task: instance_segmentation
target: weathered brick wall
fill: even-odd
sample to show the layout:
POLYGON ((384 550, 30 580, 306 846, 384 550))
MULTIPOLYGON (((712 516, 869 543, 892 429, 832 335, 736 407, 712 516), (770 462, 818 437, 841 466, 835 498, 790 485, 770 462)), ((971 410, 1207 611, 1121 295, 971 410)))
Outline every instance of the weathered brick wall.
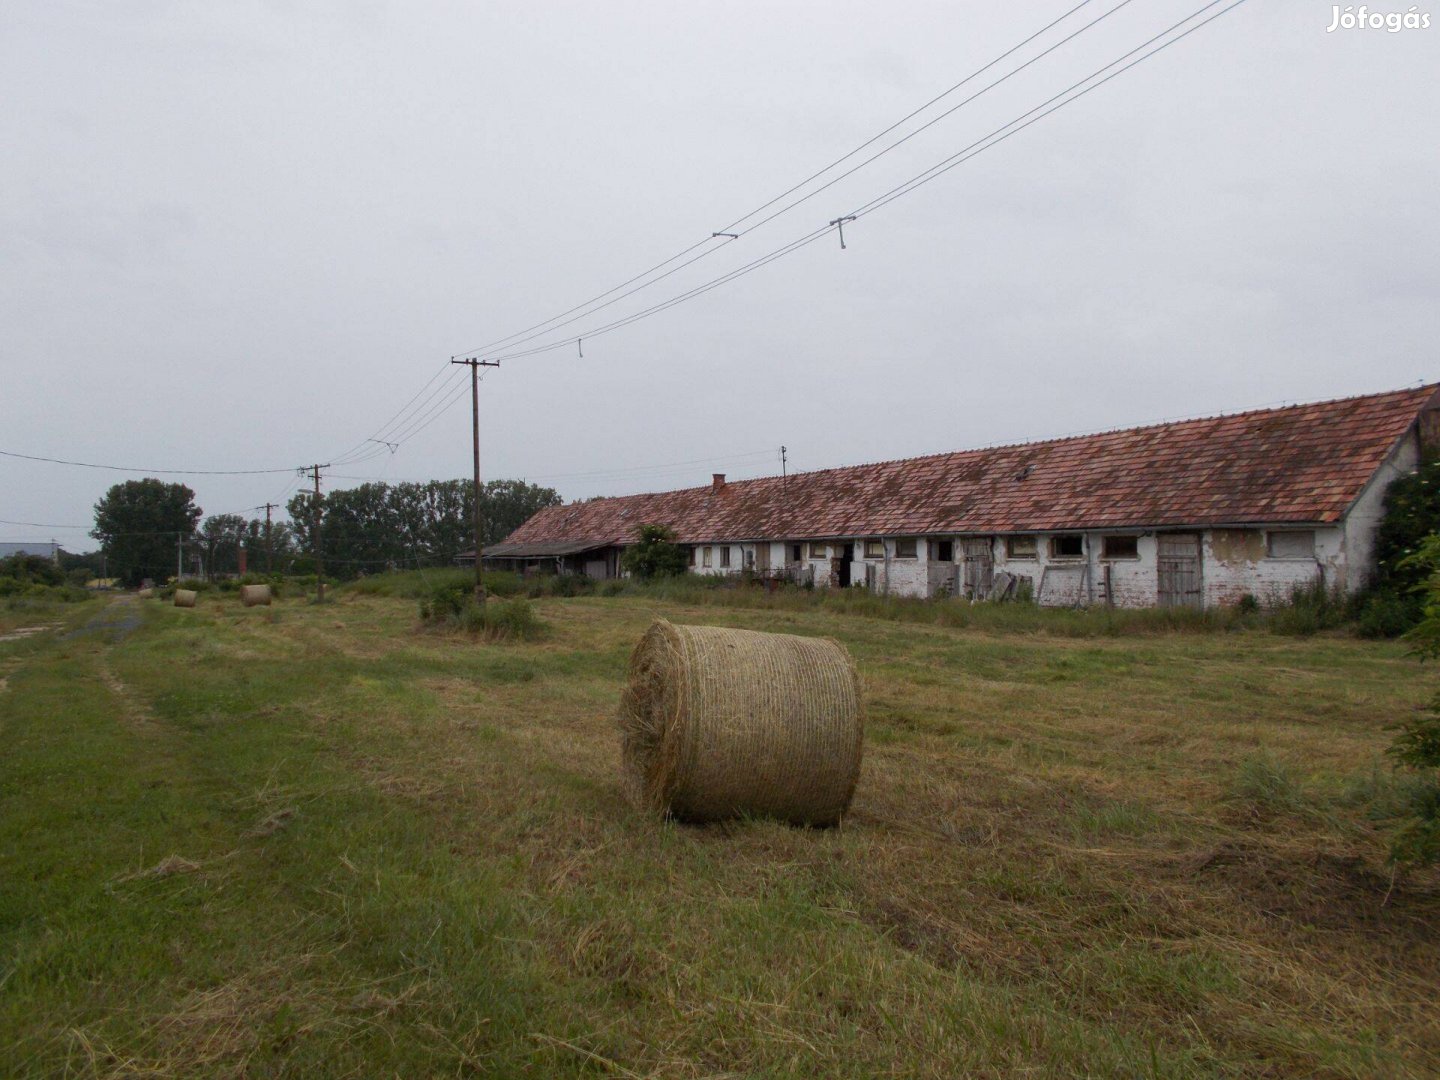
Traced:
POLYGON ((1235 603, 1248 594, 1265 603, 1282 602, 1289 599, 1296 588, 1310 585, 1322 578, 1328 584, 1343 580, 1344 563, 1343 534, 1340 528, 1315 529, 1315 558, 1271 558, 1266 555, 1266 534, 1264 530, 1210 530, 1202 535, 1202 582, 1206 606, 1221 606, 1235 603))

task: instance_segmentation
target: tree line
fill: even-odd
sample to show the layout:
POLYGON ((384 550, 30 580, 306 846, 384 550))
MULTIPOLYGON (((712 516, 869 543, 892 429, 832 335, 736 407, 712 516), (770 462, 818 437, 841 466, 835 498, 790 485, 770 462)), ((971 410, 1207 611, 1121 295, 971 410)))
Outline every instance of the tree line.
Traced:
MULTIPOLYGON (((90 534, 101 543, 110 574, 133 586, 145 579, 163 580, 175 574, 178 566, 185 577, 198 571, 211 578, 239 573, 243 564, 247 572, 309 573, 315 569, 314 494, 299 492, 287 503, 288 520, 267 521, 238 514, 204 515, 188 486, 148 478, 115 484, 95 505, 95 527, 90 534)), ((327 576, 345 578, 397 568, 448 564, 473 547, 473 484, 468 479, 424 482, 369 483, 324 494, 320 499, 319 535, 327 576)), ((481 500, 485 544, 497 543, 540 509, 562 502, 556 490, 516 480, 496 480, 482 485, 481 500)))

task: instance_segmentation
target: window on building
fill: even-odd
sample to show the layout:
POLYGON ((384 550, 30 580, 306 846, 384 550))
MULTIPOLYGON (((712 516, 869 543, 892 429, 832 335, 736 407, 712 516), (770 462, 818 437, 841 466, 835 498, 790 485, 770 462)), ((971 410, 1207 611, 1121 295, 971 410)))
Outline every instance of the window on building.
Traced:
POLYGON ((803 545, 797 543, 790 545, 790 561, 797 563, 803 561, 803 545))
POLYGON ((719 548, 719 564, 720 568, 728 568, 731 564, 731 548, 728 544, 719 548))
POLYGON ((708 568, 712 566, 712 548, 708 546, 703 548, 703 567, 708 568))
POLYGON ((1301 558, 1310 559, 1315 557, 1315 532, 1311 530, 1270 531, 1267 535, 1267 555, 1271 558, 1301 558))
POLYGON ((1037 555, 1037 539, 1033 536, 1014 536, 1006 538, 1006 547, 1007 557, 1011 559, 1035 559, 1037 555))
POLYGON ((870 559, 880 559, 884 557, 883 541, 879 540, 865 540, 864 550, 865 558, 870 559))
POLYGON ((914 538, 902 538, 895 541, 895 557, 898 559, 913 559, 917 557, 917 540, 914 538))
POLYGON ((746 568, 753 568, 755 561, 755 555, 753 550, 747 550, 749 549, 743 551, 743 560, 746 568))
POLYGON ((1103 536, 1102 541, 1102 558, 1108 560, 1138 559, 1138 536, 1103 536))
POLYGON ((1051 537, 1049 547, 1050 557, 1057 559, 1079 558, 1084 555, 1084 542, 1081 534, 1061 534, 1051 537))
POLYGON ((930 542, 930 559, 941 562, 952 562, 954 558, 954 545, 952 540, 940 540, 930 542))
POLYGON ((828 558, 827 545, 823 543, 812 542, 809 546, 809 552, 811 560, 822 560, 828 558))

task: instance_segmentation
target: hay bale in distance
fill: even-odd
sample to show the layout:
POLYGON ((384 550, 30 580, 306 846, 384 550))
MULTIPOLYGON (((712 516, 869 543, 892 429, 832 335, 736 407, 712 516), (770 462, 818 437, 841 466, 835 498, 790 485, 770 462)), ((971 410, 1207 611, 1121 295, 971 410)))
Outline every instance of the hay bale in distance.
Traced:
POLYGON ((679 626, 657 619, 634 649, 618 716, 622 737, 622 760, 628 794, 640 807, 688 821, 708 821, 743 815, 770 816, 797 824, 834 825, 850 806, 862 758, 863 719, 857 673, 846 649, 834 640, 715 627, 679 626))
POLYGON ((243 585, 240 592, 242 602, 245 607, 260 606, 269 606, 273 602, 271 586, 267 584, 243 585))
POLYGON ((198 596, 197 592, 193 590, 175 589, 173 601, 175 607, 190 608, 195 608, 198 596))
POLYGON ((147 599, 152 598, 155 594, 154 588, 150 587, 144 587, 138 590, 137 597, 141 599, 147 599))

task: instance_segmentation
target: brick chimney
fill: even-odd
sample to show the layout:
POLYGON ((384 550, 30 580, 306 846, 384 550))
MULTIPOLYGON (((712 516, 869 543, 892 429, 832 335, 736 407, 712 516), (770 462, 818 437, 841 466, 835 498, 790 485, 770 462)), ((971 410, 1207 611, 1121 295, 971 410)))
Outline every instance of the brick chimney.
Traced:
POLYGON ((719 493, 724 489, 726 482, 726 474, 722 473, 712 473, 712 493, 719 493))

